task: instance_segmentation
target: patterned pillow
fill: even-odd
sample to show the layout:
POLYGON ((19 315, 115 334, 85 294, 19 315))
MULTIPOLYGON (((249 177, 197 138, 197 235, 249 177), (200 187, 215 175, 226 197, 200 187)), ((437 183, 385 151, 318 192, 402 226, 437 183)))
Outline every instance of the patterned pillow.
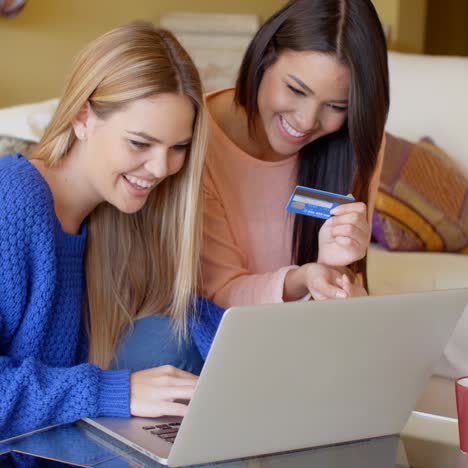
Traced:
POLYGON ((0 157, 6 154, 13 154, 20 153, 27 157, 30 157, 33 150, 37 143, 30 141, 8 136, 0 136, 0 157))
POLYGON ((443 251, 468 253, 468 181, 451 162, 449 157, 427 137, 415 144, 387 134, 386 145, 381 179, 377 196, 372 229, 374 240, 391 250, 406 251, 443 251))

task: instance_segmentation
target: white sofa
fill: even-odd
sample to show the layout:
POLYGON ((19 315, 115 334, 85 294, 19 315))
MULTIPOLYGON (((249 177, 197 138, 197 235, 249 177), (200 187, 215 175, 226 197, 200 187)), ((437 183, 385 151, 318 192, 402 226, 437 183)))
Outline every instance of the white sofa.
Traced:
MULTIPOLYGON (((468 134, 468 121, 464 112, 468 105, 468 58, 458 58, 405 54, 390 52, 389 57, 391 100, 387 130, 396 136, 412 141, 417 141, 424 136, 430 136, 436 144, 448 153, 468 179, 468 143, 466 139, 468 134)), ((442 253, 411 253, 389 252, 372 244, 369 254, 368 263, 369 285, 372 294, 386 294, 429 290, 468 286, 468 255, 461 255, 442 253)), ((468 362, 465 370, 468 372, 468 362)))

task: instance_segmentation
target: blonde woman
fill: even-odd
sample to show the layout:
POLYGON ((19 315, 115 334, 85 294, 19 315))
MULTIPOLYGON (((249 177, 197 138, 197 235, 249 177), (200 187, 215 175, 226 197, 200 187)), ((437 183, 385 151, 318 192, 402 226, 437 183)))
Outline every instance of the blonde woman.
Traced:
MULTIPOLYGON (((202 91, 198 73, 189 57, 170 33, 143 22, 134 22, 112 30, 89 44, 76 59, 57 110, 32 159, 28 161, 20 155, 10 155, 0 159, 0 435, 0 439, 49 425, 102 415, 128 417, 134 416, 184 415, 186 406, 175 401, 191 399, 197 378, 192 374, 169 365, 132 373, 128 370, 108 370, 121 338, 135 320, 158 312, 170 319, 176 334, 183 339, 187 332, 187 315, 197 284, 201 221, 200 185, 205 149, 205 119, 202 109, 202 91)), ((150 346, 157 354, 159 343, 155 339, 150 346)))

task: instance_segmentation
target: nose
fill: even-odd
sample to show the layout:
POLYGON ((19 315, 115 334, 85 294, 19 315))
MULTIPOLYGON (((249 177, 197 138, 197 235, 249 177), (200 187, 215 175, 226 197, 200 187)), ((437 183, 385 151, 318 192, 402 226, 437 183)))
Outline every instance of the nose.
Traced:
POLYGON ((151 156, 146 162, 144 166, 149 173, 156 178, 161 179, 167 177, 169 171, 168 162, 168 154, 167 150, 163 149, 156 154, 151 156))
POLYGON ((308 132, 315 129, 319 127, 320 123, 320 107, 314 103, 309 103, 300 109, 296 116, 297 121, 300 126, 300 130, 304 132, 308 132))

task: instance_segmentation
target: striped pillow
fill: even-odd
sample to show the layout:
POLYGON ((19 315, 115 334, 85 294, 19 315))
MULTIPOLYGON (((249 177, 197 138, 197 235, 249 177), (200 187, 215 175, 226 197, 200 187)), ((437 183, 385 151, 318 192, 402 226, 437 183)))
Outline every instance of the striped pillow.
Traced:
POLYGON ((388 249, 400 251, 443 251, 468 253, 468 182, 461 172, 451 163, 450 158, 427 137, 414 144, 387 133, 386 145, 382 172, 373 219, 373 238, 388 249))

